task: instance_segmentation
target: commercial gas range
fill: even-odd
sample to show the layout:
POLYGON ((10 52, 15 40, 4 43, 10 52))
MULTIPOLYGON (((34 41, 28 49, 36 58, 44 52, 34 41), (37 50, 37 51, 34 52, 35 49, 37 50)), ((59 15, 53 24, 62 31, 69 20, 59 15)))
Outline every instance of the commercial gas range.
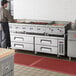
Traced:
MULTIPOLYGON (((71 22, 63 21, 52 21, 49 23, 40 23, 42 22, 38 23, 39 22, 35 23, 37 22, 25 23, 9 23, 10 29, 11 39, 12 37, 12 33, 13 35, 13 39, 14 39, 11 43, 14 45, 15 44, 16 44, 16 41, 13 41, 16 40, 17 40, 17 41, 20 47, 21 43, 20 45, 21 42, 19 41, 22 40, 22 46, 21 46, 23 50, 24 49, 27 50, 26 48, 22 47, 23 45, 25 46, 26 44, 27 48, 29 43, 29 48, 30 46, 31 47, 32 44, 32 49, 30 48, 32 50, 33 51, 37 52, 41 52, 41 51, 45 53, 50 53, 60 55, 65 55, 66 53, 66 45, 67 47, 66 41, 67 43, 66 39, 66 35, 69 28, 70 30, 71 26, 71 22), (32 43, 31 43, 29 42, 31 41, 26 39, 30 39, 31 37, 32 41, 31 39, 32 43), (28 40, 26 42, 23 40, 28 40), (37 48, 42 48, 38 50, 37 48), (38 41, 39 39, 40 43, 38 41), (45 50, 47 49, 48 51, 45 50)), ((16 46, 12 46, 14 47, 16 46)))
POLYGON ((63 21, 52 21, 49 23, 44 24, 46 23, 35 23, 37 22, 33 23, 35 22, 27 24, 17 23, 10 23, 10 25, 15 25, 15 27, 13 26, 10 27, 13 28, 15 32, 19 33, 17 32, 19 31, 23 32, 22 31, 27 34, 36 34, 34 35, 38 34, 51 35, 62 35, 66 34, 68 29, 70 28, 71 24, 71 22, 63 21), (20 27, 17 26, 22 26, 20 27), (15 29, 16 29, 16 30, 15 31, 15 29))

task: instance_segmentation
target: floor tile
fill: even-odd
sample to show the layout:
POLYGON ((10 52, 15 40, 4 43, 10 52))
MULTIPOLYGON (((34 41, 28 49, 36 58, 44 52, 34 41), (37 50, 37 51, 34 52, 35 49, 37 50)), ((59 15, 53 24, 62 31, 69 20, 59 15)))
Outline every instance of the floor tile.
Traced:
POLYGON ((71 75, 65 74, 63 73, 55 72, 47 70, 36 68, 25 66, 17 64, 15 64, 14 67, 14 76, 73 76, 71 75))

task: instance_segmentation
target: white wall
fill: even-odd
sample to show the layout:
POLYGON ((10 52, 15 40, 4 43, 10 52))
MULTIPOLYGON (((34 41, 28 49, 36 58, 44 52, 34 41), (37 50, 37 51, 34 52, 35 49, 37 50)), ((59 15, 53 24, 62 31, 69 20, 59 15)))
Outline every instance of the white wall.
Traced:
POLYGON ((73 21, 74 22, 76 18, 76 0, 14 0, 14 18, 17 19, 26 19, 41 20, 59 20, 62 21, 60 20, 65 21, 73 21))

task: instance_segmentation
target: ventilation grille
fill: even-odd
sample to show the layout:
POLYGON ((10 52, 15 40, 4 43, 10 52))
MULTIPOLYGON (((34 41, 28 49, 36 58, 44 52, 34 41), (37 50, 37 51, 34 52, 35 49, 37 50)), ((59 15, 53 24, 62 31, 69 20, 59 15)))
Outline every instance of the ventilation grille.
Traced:
POLYGON ((64 53, 64 43, 63 42, 59 42, 59 54, 63 55, 64 53))

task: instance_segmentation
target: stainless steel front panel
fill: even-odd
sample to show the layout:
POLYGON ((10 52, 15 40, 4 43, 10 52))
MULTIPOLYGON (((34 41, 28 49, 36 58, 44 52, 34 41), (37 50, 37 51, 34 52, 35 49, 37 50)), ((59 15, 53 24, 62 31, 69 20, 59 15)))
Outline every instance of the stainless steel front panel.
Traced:
POLYGON ((48 38, 42 37, 44 38, 37 38, 36 36, 35 40, 35 44, 39 44, 52 46, 57 46, 57 39, 48 38))
POLYGON ((71 57, 76 57, 76 41, 68 41, 68 56, 71 57))
POLYGON ((14 33, 11 37, 11 41, 19 42, 28 43, 33 43, 33 37, 29 36, 21 35, 14 35, 14 33))
POLYGON ((35 51, 38 52, 48 53, 53 54, 57 54, 57 47, 53 47, 40 45, 35 45, 35 51))
POLYGON ((76 31, 74 30, 69 30, 68 33, 68 51, 67 55, 70 57, 76 57, 76 31))
POLYGON ((12 42, 11 44, 11 48, 16 49, 20 49, 25 50, 34 51, 34 45, 32 44, 28 44, 17 42, 12 42))

